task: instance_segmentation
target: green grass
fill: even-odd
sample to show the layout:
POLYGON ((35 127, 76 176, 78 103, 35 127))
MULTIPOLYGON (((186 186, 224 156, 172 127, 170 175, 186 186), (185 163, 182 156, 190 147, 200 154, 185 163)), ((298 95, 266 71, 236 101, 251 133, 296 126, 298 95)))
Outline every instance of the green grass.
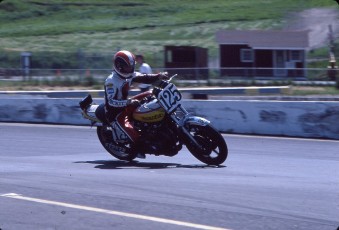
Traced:
POLYGON ((322 95, 333 95, 331 96, 339 95, 339 89, 333 86, 322 87, 316 86, 310 87, 306 87, 294 86, 291 88, 290 95, 297 96, 317 95, 321 96, 322 95))
POLYGON ((146 1, 132 0, 125 2, 114 0, 63 0, 51 0, 47 1, 37 0, 28 1, 16 0, 5 0, 0 3, 0 29, 1 49, 6 50, 15 50, 71 52, 81 49, 93 52, 111 52, 119 48, 129 49, 135 52, 150 53, 160 52, 165 44, 186 45, 195 45, 209 48, 216 55, 217 46, 215 39, 215 32, 220 29, 276 29, 282 27, 287 14, 311 7, 336 7, 336 3, 332 0, 213 0, 209 1, 201 0, 185 0, 161 1, 150 0, 146 1))
POLYGON ((77 89, 103 89, 103 82, 96 79, 91 76, 84 78, 78 78, 60 77, 52 79, 46 79, 42 80, 34 79, 28 79, 24 81, 0 81, 0 91, 14 91, 18 90, 37 91, 53 89, 57 87, 62 90, 77 89))

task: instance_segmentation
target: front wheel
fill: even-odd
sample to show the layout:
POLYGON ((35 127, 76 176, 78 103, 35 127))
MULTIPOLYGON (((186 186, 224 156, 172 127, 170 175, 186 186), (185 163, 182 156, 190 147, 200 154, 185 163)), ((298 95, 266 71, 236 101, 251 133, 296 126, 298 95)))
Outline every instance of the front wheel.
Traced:
POLYGON ((113 156, 118 159, 127 161, 131 161, 136 158, 136 154, 132 147, 130 143, 118 143, 113 141, 112 132, 112 131, 110 127, 103 125, 105 126, 98 126, 97 129, 97 134, 101 144, 106 150, 109 153, 113 156))
POLYGON ((220 133, 216 129, 209 125, 205 126, 202 126, 194 124, 191 124, 186 127, 190 134, 199 145, 195 144, 192 140, 188 139, 186 145, 188 149, 192 154, 195 157, 202 162, 211 165, 219 165, 223 163, 226 159, 228 154, 228 150, 227 145, 224 139, 220 133))

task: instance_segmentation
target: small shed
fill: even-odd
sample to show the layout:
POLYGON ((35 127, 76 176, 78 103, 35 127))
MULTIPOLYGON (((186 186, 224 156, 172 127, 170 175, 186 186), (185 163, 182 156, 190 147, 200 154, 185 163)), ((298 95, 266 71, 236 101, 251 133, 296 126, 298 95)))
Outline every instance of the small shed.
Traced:
POLYGON ((164 46, 165 52, 165 66, 166 70, 171 74, 175 74, 176 73, 181 75, 189 79, 204 79, 208 78, 208 49, 200 47, 194 46, 164 46))
POLYGON ((219 30, 216 35, 216 39, 220 49, 220 58, 221 76, 242 76, 287 77, 306 77, 306 51, 308 47, 308 31, 273 31, 251 30, 244 31, 240 30, 219 30))

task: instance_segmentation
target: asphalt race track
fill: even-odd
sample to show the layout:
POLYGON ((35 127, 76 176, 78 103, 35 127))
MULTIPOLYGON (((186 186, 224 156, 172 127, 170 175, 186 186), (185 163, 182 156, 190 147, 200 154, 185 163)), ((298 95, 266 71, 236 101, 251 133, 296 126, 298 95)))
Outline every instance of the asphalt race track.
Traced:
POLYGON ((79 230, 116 229, 243 229, 303 229, 336 230, 339 224, 339 141, 231 135, 224 135, 229 147, 229 157, 223 166, 217 167, 208 167, 197 160, 184 148, 175 158, 148 156, 133 163, 118 161, 105 152, 96 137, 96 128, 84 127, 0 123, 0 230, 54 230, 75 229, 79 230))

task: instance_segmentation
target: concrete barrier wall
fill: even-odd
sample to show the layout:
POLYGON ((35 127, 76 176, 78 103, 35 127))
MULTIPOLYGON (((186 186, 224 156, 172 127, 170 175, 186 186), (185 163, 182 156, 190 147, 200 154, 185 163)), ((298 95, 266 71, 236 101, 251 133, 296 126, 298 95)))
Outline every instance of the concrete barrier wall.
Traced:
POLYGON ((312 102, 268 101, 210 101, 206 102, 198 101, 191 101, 186 103, 188 110, 200 116, 205 117, 211 121, 220 131, 228 133, 255 134, 304 137, 339 139, 339 102, 312 102))
MULTIPOLYGON (((222 132, 230 133, 249 134, 276 135, 299 137, 328 138, 333 139, 339 139, 339 102, 301 102, 297 101, 293 102, 289 101, 227 101, 185 100, 184 105, 187 110, 198 116, 204 117, 212 122, 215 127, 222 132)), ((82 118, 80 109, 78 105, 79 99, 58 99, 36 98, 33 97, 29 99, 25 98, 2 98, 0 101, 0 122, 17 122, 62 124, 83 125, 90 125, 89 121, 82 118)), ((96 98, 95 103, 100 103, 103 101, 96 98)))

